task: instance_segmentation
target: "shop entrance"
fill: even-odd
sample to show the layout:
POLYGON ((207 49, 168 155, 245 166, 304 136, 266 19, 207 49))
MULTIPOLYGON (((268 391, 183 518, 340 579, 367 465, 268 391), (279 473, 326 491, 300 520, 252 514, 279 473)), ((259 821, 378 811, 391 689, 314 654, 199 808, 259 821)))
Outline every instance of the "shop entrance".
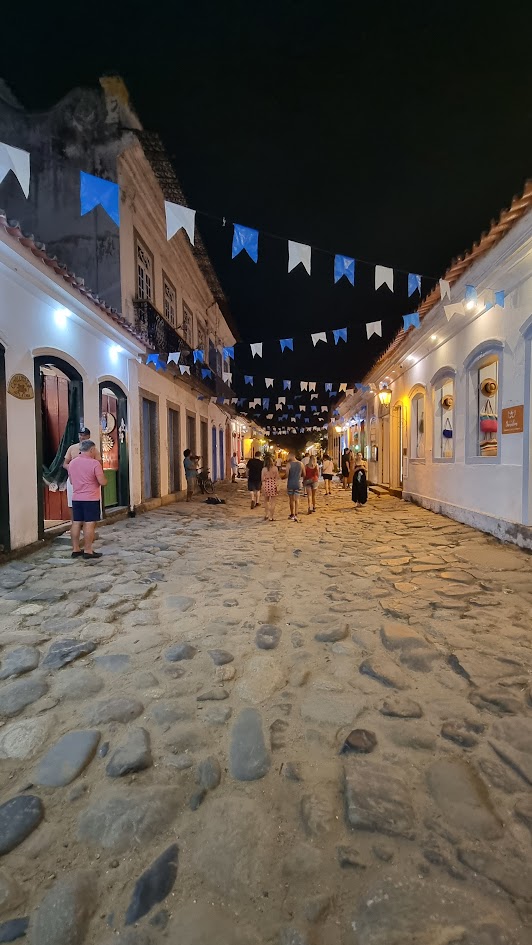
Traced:
POLYGON ((218 465, 217 434, 216 426, 212 426, 212 464, 213 468, 211 477, 213 482, 217 480, 218 476, 218 465))
POLYGON ((225 474, 224 441, 224 433, 223 429, 219 429, 219 477, 222 482, 225 478, 225 474))
POLYGON ((7 416, 6 401, 5 351, 5 348, 0 344, 0 553, 10 551, 9 499, 8 472, 7 416))
POLYGON ((390 416, 388 411, 385 416, 381 416, 380 431, 381 429, 380 460, 381 464, 380 475, 381 484, 387 488, 390 484, 390 416))
POLYGON ((111 382, 103 382, 99 384, 100 400, 100 449, 104 471, 108 484, 102 489, 102 500, 104 511, 129 506, 129 478, 127 412, 127 397, 117 385, 111 382))
POLYGON ((36 422, 37 482, 38 496, 38 523, 39 537, 43 537, 45 530, 70 522, 66 488, 67 474, 62 465, 68 448, 79 441, 79 431, 83 424, 83 394, 82 379, 77 370, 61 358, 46 355, 35 358, 34 367, 36 422))
POLYGON ((181 489, 181 481, 180 477, 181 467, 180 426, 180 414, 178 409, 168 408, 168 442, 169 464, 169 493, 178 493, 181 489))
POLYGON ((391 476, 390 487, 394 494, 402 495, 402 476, 403 442, 402 411, 401 405, 397 404, 393 409, 392 413, 391 464, 391 476))

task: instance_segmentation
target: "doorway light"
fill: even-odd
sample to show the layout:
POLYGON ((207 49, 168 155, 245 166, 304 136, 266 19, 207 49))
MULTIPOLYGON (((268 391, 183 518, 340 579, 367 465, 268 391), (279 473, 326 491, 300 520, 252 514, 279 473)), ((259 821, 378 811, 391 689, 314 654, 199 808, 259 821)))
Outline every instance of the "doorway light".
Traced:
POLYGON ((118 360, 118 356, 123 352, 123 348, 119 345, 115 344, 112 344, 109 349, 110 359, 114 364, 118 360))
POLYGON ((71 316, 71 312, 65 308, 60 308, 55 311, 54 316, 54 320, 57 326, 63 329, 66 327, 68 318, 71 316))

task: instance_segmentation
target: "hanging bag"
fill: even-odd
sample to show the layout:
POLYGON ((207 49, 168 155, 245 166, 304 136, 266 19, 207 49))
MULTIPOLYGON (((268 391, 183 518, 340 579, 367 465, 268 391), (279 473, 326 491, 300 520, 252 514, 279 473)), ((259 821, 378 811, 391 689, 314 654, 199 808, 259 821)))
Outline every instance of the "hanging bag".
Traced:
POLYGON ((498 425, 497 417, 494 411, 490 400, 488 398, 480 415, 480 430, 484 433, 497 433, 498 425))
POLYGON ((442 436, 447 439, 452 439, 453 433, 451 426, 450 420, 448 417, 445 422, 445 425, 442 431, 442 436))

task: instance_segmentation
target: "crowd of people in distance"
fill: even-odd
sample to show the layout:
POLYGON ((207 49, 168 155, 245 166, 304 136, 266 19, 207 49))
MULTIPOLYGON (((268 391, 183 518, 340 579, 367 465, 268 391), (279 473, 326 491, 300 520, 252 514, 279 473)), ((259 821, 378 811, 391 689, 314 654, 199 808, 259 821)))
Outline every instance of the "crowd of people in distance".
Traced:
MULTIPOLYGON (((307 453, 300 459, 292 452, 284 468, 280 456, 276 459, 269 453, 256 452, 254 457, 247 461, 247 475, 248 489, 251 499, 251 510, 260 507, 262 498, 264 505, 264 521, 273 521, 280 479, 286 479, 289 508, 289 520, 299 523, 299 505, 301 497, 307 495, 307 515, 315 514, 320 472, 324 485, 324 493, 326 497, 332 496, 331 485, 335 469, 333 459, 325 452, 320 467, 316 455, 307 453)), ((355 454, 347 447, 342 455, 341 476, 344 490, 351 485, 353 501, 357 510, 367 503, 367 479, 365 462, 360 452, 355 454)), ((235 470, 232 481, 236 481, 236 464, 235 470)))

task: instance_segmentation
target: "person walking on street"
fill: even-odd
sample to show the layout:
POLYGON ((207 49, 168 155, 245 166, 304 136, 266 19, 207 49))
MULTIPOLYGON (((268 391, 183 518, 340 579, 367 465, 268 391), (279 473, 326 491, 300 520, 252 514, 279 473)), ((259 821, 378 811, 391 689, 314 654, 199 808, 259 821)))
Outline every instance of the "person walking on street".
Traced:
MULTIPOLYGON (((71 445, 66 452, 63 464, 63 468, 68 471, 69 463, 75 458, 80 455, 81 448, 81 444, 86 441, 90 440, 90 430, 86 427, 85 427, 79 431, 79 443, 71 445)), ((67 496, 67 504, 70 509, 72 509, 72 484, 69 478, 67 478, 66 488, 67 496)), ((101 457, 99 452, 96 448, 95 457, 101 464, 101 457)))
POLYGON ((261 473, 262 490, 265 506, 264 520, 274 521, 274 513, 277 494, 277 484, 279 476, 278 470, 270 454, 266 454, 264 462, 264 466, 261 473))
POLYGON ((325 496, 331 496, 331 483, 334 472, 334 463, 326 452, 323 457, 322 470, 322 475, 325 487, 325 496))
POLYGON ((191 455, 191 450, 187 448, 184 452, 184 468, 187 487, 187 495, 186 502, 191 501, 194 493, 197 477, 197 463, 196 458, 191 455))
POLYGON ((351 453, 350 449, 346 447, 343 452, 341 459, 341 471, 344 491, 348 487, 350 472, 350 467, 351 453))
POLYGON ((96 524, 100 519, 101 486, 105 486, 107 482, 101 463, 98 458, 99 454, 93 441, 86 439, 81 443, 79 455, 70 461, 68 468, 68 475, 72 485, 72 520, 71 533, 73 558, 83 557, 87 561, 101 558, 103 554, 93 551, 93 544, 96 524), (84 549, 80 550, 80 537, 83 528, 84 549))
POLYGON ((319 470, 315 455, 310 455, 308 464, 304 466, 303 483, 307 495, 308 505, 308 515, 316 511, 316 495, 318 486, 319 474, 319 470))
POLYGON ((262 470, 264 465, 261 457, 261 453, 257 451, 254 458, 250 459, 247 464, 248 476, 248 490, 251 494, 251 509, 257 508, 260 504, 261 480, 262 470))
POLYGON ((365 467, 365 463, 360 453, 358 453, 355 460, 355 464, 352 487, 352 500, 355 504, 356 510, 360 509, 367 501, 368 494, 367 483, 367 479, 365 467))
POLYGON ((296 459, 295 454, 291 453, 289 456, 289 461, 287 465, 287 493, 289 498, 290 510, 289 519, 298 523, 298 509, 299 497, 301 493, 301 482, 304 468, 302 463, 296 459))
POLYGON ((236 482, 237 473, 238 469, 238 464, 237 455, 235 451, 232 455, 230 463, 231 467, 231 479, 232 483, 236 482))

